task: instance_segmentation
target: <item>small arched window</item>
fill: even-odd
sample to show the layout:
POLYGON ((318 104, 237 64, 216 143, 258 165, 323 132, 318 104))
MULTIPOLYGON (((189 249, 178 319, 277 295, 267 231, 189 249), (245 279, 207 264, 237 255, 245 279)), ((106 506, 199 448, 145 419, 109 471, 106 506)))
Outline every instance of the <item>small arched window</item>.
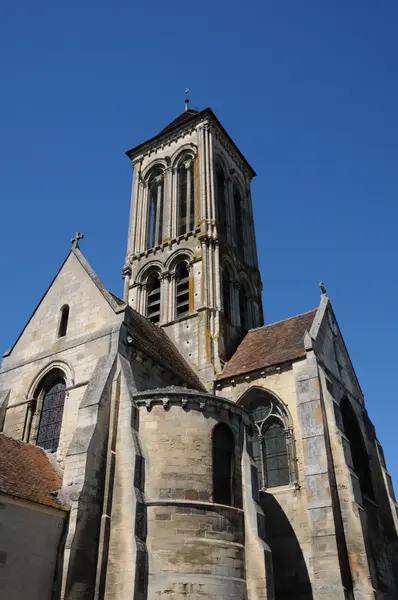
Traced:
POLYGON ((253 422, 253 433, 250 440, 252 448, 253 457, 258 467, 261 489, 289 484, 292 479, 293 463, 291 434, 286 426, 286 416, 272 397, 265 392, 255 391, 249 401, 244 403, 251 415, 253 422))
POLYGON ((66 390, 66 385, 64 380, 60 378, 52 381, 43 391, 43 395, 41 411, 36 444, 47 450, 54 452, 58 447, 62 422, 66 390))
POLYGON ((221 234, 225 239, 227 236, 227 222, 226 185, 226 181, 225 177, 224 170, 220 164, 216 164, 216 170, 217 210, 219 225, 219 229, 221 234))
POLYGON ((224 314, 226 319, 231 322, 231 293, 232 283, 230 275, 228 268, 224 265, 222 272, 222 281, 223 303, 223 308, 224 314))
POLYGON ((361 492, 374 499, 374 492, 373 488, 368 455, 356 416, 349 400, 345 397, 342 401, 340 406, 344 432, 350 444, 353 468, 359 480, 361 492))
POLYGON ((147 318, 157 325, 160 321, 160 280, 159 275, 156 271, 148 277, 147 284, 147 318))
POLYGON ((244 221, 242 211, 242 200, 240 192, 238 186, 234 184, 234 189, 233 193, 234 197, 235 222, 236 240, 236 246, 240 255, 244 257, 244 244, 245 242, 243 233, 244 221))
POLYGON ((156 169, 151 175, 148 182, 149 196, 149 209, 148 224, 147 247, 149 249, 162 243, 163 215, 163 198, 164 188, 163 173, 160 169, 156 169))
POLYGON ((194 229, 194 164, 191 158, 188 159, 180 163, 177 173, 177 235, 181 235, 194 229))
POLYGON ((175 303, 176 309, 176 316, 177 318, 185 315, 189 313, 189 273, 187 265, 185 260, 177 265, 176 270, 176 299, 175 303))
POLYGON ((234 477, 234 437, 232 432, 228 426, 224 424, 217 424, 213 431, 213 502, 215 503, 233 506, 234 477))
POLYGON ((60 317, 58 333, 58 338, 64 337, 66 335, 67 331, 69 315, 69 307, 68 305, 64 305, 61 309, 60 313, 60 317))

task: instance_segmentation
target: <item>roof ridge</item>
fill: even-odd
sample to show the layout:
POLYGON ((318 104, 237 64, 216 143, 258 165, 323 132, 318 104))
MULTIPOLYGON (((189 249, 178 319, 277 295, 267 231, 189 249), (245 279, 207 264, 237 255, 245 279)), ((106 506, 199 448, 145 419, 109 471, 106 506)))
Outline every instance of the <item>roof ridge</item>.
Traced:
POLYGON ((272 323, 255 328, 249 330, 247 333, 250 333, 263 329, 282 323, 296 318, 302 316, 306 315, 312 312, 316 312, 318 308, 314 308, 299 314, 288 317, 272 323))

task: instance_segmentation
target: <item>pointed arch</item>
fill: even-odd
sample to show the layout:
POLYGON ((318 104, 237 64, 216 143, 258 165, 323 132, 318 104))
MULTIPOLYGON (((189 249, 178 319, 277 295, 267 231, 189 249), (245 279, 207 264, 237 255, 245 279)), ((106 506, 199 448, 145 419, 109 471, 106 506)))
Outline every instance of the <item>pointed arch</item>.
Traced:
POLYGON ((287 485, 296 481, 295 456, 290 414, 280 399, 272 391, 253 385, 237 402, 244 406, 250 413, 253 423, 253 432, 249 441, 251 446, 253 457, 257 465, 262 489, 287 485))

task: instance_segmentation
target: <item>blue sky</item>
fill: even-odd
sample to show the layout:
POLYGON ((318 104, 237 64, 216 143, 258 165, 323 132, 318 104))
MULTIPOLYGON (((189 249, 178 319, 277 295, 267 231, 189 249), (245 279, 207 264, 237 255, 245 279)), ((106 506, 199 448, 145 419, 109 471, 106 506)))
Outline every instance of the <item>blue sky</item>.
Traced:
POLYGON ((121 294, 121 271, 125 254, 132 165, 123 152, 156 133, 183 110, 184 88, 190 87, 191 107, 211 107, 257 171, 253 192, 260 263, 264 286, 264 310, 267 323, 316 307, 319 300, 318 282, 324 279, 367 401, 367 406, 385 448, 388 465, 397 485, 396 424, 398 420, 397 395, 395 386, 397 323, 396 312, 397 285, 398 105, 397 49, 398 4, 392 0, 377 3, 367 0, 323 2, 302 0, 190 2, 111 3, 104 0, 66 3, 22 0, 0 4, 0 145, 1 251, 0 348, 3 352, 13 342, 70 248, 70 239, 78 228, 86 234, 81 249, 109 288, 121 294))

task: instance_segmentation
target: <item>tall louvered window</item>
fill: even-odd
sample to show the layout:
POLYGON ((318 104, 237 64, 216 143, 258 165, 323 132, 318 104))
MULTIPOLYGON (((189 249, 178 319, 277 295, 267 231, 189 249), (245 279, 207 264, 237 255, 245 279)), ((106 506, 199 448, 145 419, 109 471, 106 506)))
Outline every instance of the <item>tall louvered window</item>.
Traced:
POLYGON ((230 275, 227 267, 224 267, 222 273, 222 281, 223 303, 223 308, 224 314, 227 320, 231 321, 231 291, 232 284, 230 275))
POLYGON ((180 262, 176 269, 176 316, 177 318, 185 315, 189 313, 189 272, 187 266, 185 262, 180 262))
POLYGON ((163 193, 164 189, 163 174, 161 170, 155 170, 151 176, 148 183, 149 191, 149 207, 148 224, 147 247, 149 249, 162 243, 163 215, 163 193))
POLYGON ((181 235, 194 229, 194 175, 193 162, 191 158, 190 158, 178 166, 177 177, 178 177, 177 184, 177 235, 181 235))
POLYGON ((66 385, 62 378, 53 382, 44 392, 36 443, 47 451, 55 451, 58 447, 62 422, 66 390, 66 385))
POLYGON ((147 316, 153 323, 158 324, 160 320, 160 279, 158 273, 154 273, 148 278, 147 285, 147 316))
POLYGON ((244 226, 244 221, 242 209, 242 204, 241 195, 238 187, 235 185, 233 189, 233 199, 235 215, 235 219, 236 243, 238 254, 244 258, 244 251, 245 253, 244 244, 244 236, 243 232, 244 226))
POLYGON ((217 201, 217 209, 219 230, 222 236, 225 238, 227 237, 227 215, 226 192, 226 181, 224 171, 221 165, 216 165, 216 179, 217 201))

